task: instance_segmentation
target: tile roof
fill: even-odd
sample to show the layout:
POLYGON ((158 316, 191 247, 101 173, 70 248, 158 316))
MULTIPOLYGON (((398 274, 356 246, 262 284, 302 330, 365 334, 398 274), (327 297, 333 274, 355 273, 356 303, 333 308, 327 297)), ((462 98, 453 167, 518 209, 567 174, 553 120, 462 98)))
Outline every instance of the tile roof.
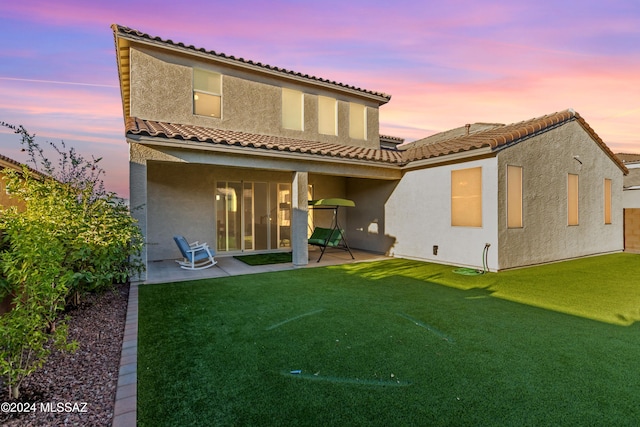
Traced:
POLYGON ((22 171, 25 166, 29 171, 37 176, 41 177, 45 177, 45 174, 37 170, 32 167, 17 161, 1 154, 0 155, 0 169, 7 168, 13 169, 19 172, 23 172, 22 171))
POLYGON ((633 187, 636 188, 640 187, 640 168, 634 168, 629 170, 629 174, 628 175, 624 177, 624 181, 623 186, 625 188, 629 188, 633 187))
POLYGON ((21 170, 23 166, 23 164, 19 162, 1 154, 0 155, 0 162, 4 163, 8 163, 8 165, 7 166, 17 170, 21 170))
POLYGON ((640 162, 640 154, 624 153, 616 153, 616 155, 623 163, 627 164, 640 162))
MULTIPOLYGON (((563 111, 508 125, 493 125, 484 130, 443 140, 437 139, 433 143, 427 138, 421 141, 425 143, 414 143, 403 151, 403 160, 409 162, 428 159, 458 153, 467 152, 478 149, 488 147, 494 150, 502 149, 528 138, 547 131, 571 121, 577 121, 590 136, 621 169, 626 173, 628 172, 621 160, 615 155, 581 116, 575 111, 569 109, 563 111)), ((398 149, 403 150, 403 146, 398 149)))
POLYGON ((450 140, 462 136, 466 136, 490 129, 492 129, 503 126, 505 124, 495 123, 474 123, 437 133, 424 138, 403 144, 400 148, 407 150, 414 147, 450 140))
POLYGON ((226 130, 190 125, 176 124, 146 120, 135 118, 128 118, 125 125, 127 135, 137 135, 172 139, 240 147, 315 155, 355 160, 364 160, 398 165, 402 164, 402 155, 398 152, 387 150, 350 146, 266 135, 226 130))
POLYGON ((371 161, 399 166, 405 166, 415 161, 441 158, 446 161, 446 156, 458 153, 468 153, 473 155, 473 150, 489 148, 494 152, 531 137, 572 121, 577 121, 606 154, 627 174, 628 170, 624 164, 607 146, 579 114, 572 110, 566 110, 513 124, 492 126, 485 130, 445 140, 436 139, 435 141, 411 146, 407 149, 392 150, 376 149, 338 144, 250 133, 198 126, 161 122, 128 117, 126 121, 126 134, 145 136, 249 148, 314 155, 345 159, 371 161))
POLYGON ((373 91, 307 74, 297 72, 242 58, 237 58, 231 55, 227 55, 223 53, 196 47, 192 45, 186 45, 180 42, 176 43, 168 39, 166 40, 156 36, 152 36, 146 33, 127 27, 116 24, 112 24, 112 28, 114 32, 114 36, 130 36, 135 38, 159 43, 163 45, 188 51, 195 53, 203 53, 213 58, 217 59, 230 60, 238 64, 249 66, 256 69, 266 71, 275 72, 285 77, 296 77, 311 81, 338 87, 340 89, 347 89, 355 91, 378 98, 383 103, 390 101, 391 95, 385 93, 373 91))

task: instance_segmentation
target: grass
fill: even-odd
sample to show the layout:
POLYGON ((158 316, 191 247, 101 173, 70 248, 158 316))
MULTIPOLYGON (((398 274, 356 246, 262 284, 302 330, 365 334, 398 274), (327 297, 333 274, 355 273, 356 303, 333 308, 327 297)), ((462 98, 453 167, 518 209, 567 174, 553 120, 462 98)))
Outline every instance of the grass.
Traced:
POLYGON ((292 263, 292 252, 277 252, 275 253, 270 253, 249 255, 235 256, 233 257, 249 265, 253 266, 273 264, 286 263, 292 263))
POLYGON ((638 325, 640 301, 640 255, 617 254, 481 276, 459 276, 449 267, 404 260, 394 260, 141 287, 139 293, 138 420, 140 426, 185 425, 591 425, 634 425, 640 417, 637 397, 640 390, 640 330, 638 325))

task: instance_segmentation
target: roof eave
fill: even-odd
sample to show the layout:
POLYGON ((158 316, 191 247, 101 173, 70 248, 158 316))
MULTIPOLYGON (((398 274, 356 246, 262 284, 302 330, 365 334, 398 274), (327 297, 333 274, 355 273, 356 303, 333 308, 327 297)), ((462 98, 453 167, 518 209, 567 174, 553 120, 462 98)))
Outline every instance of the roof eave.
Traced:
POLYGON ((456 163, 483 158, 492 157, 496 155, 495 150, 488 146, 480 148, 432 157, 425 159, 411 161, 405 164, 402 168, 403 171, 409 171, 424 168, 442 165, 443 164, 456 163))
POLYGON ((199 142, 187 140, 181 140, 177 142, 174 139, 165 137, 127 134, 126 138, 128 142, 132 142, 148 146, 157 146, 205 151, 247 156, 252 156, 264 158, 272 158, 294 160, 301 160, 326 163, 355 165, 373 167, 400 171, 402 165, 398 163, 379 161, 368 159, 362 159, 297 152, 298 151, 273 150, 243 146, 206 142, 199 142))
POLYGON ((628 175, 629 171, 625 165, 613 152, 599 136, 583 118, 576 112, 575 117, 577 121, 580 125, 591 137, 600 147, 615 164, 620 168, 624 175, 628 175))
POLYGON ((112 27, 114 32, 114 41, 115 45, 118 74, 119 79, 124 121, 128 117, 130 117, 130 92, 129 69, 129 41, 120 34, 117 29, 115 23, 112 27))

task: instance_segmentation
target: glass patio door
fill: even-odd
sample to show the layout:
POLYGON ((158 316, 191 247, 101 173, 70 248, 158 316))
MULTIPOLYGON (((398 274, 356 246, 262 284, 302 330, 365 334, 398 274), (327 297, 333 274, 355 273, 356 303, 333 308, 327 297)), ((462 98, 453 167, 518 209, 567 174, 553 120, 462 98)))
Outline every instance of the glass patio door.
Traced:
POLYGON ((278 208, 277 215, 277 248, 286 247, 291 247, 291 184, 277 184, 277 204, 278 208))
POLYGON ((217 250, 221 252, 246 251, 277 249, 291 247, 291 184, 285 183, 243 182, 217 182, 215 200, 216 207, 217 241, 217 250))
POLYGON ((241 206, 243 202, 242 182, 219 182, 216 187, 215 204, 216 202, 216 225, 217 229, 216 236, 217 244, 216 246, 218 251, 226 251, 241 250, 242 246, 242 213, 241 206))

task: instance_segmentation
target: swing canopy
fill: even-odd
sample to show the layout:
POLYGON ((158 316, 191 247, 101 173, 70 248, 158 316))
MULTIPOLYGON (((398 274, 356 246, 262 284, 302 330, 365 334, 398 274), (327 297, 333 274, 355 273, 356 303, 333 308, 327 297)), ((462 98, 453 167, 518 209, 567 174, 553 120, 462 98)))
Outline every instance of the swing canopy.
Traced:
POLYGON ((355 202, 351 200, 347 199, 337 198, 325 198, 327 199, 309 200, 308 205, 313 207, 317 206, 320 207, 324 206, 329 207, 336 207, 340 206, 349 207, 355 207, 355 202))
POLYGON ((317 262, 319 262, 324 254, 327 247, 331 247, 348 251, 352 259, 355 259, 348 245, 344 229, 340 228, 337 215, 339 207, 355 207, 355 203, 351 200, 339 198, 328 198, 324 199, 312 200, 308 202, 309 206, 313 209, 329 209, 333 210, 333 217, 332 224, 330 228, 315 227, 311 236, 308 240, 308 244, 321 247, 321 254, 317 262))

